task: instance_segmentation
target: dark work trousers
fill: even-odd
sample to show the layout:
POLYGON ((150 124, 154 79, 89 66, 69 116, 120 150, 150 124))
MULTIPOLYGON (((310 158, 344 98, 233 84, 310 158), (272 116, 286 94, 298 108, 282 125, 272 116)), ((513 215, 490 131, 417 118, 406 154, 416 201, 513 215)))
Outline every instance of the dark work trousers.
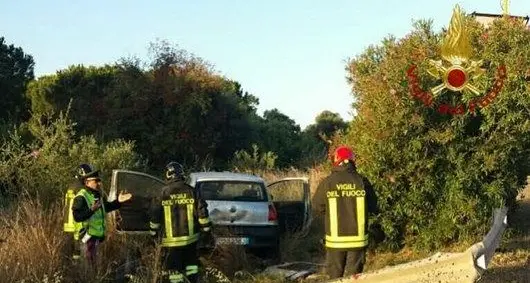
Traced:
POLYGON ((337 278, 349 276, 362 272, 364 266, 365 260, 365 256, 366 248, 360 248, 350 249, 346 250, 327 248, 326 251, 326 272, 332 279, 337 278))
POLYGON ((99 239, 90 238, 83 246, 84 255, 88 263, 94 268, 96 265, 97 254, 98 248, 101 242, 99 239))
POLYGON ((189 282, 194 283, 198 282, 198 268, 199 262, 197 248, 197 243, 193 243, 187 246, 170 248, 162 248, 163 256, 162 269, 162 283, 172 283, 189 282))
POLYGON ((69 258, 74 260, 78 260, 80 258, 81 252, 80 241, 77 239, 75 239, 73 233, 68 232, 67 234, 65 231, 64 235, 65 243, 65 255, 69 258))

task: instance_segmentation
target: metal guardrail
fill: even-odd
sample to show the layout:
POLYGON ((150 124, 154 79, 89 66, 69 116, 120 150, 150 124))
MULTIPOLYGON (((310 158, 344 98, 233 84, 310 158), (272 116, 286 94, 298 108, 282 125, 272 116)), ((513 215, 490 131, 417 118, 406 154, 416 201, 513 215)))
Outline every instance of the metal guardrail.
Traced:
POLYGON ((325 281, 329 283, 350 282, 370 283, 368 282, 391 283, 409 283, 432 282, 448 283, 452 282, 456 283, 475 282, 484 274, 491 260, 507 226, 507 207, 494 210, 493 224, 490 230, 481 242, 474 244, 464 252, 460 253, 438 253, 428 258, 394 266, 385 268, 371 272, 361 274, 353 278, 343 278, 325 281))

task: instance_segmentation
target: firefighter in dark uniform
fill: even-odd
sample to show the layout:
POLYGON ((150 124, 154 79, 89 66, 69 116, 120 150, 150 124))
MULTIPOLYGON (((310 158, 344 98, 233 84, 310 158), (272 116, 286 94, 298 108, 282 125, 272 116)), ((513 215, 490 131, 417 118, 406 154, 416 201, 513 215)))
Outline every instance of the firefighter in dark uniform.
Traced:
POLYGON ((170 162, 166 167, 166 177, 167 183, 161 190, 159 196, 153 198, 150 210, 150 223, 151 235, 159 241, 162 248, 163 258, 163 270, 162 274, 163 282, 197 282, 198 278, 199 264, 197 244, 201 232, 210 233, 211 224, 209 218, 206 202, 199 197, 194 188, 185 183, 183 166, 176 162, 170 162))
POLYGON ((83 188, 83 184, 81 181, 80 176, 76 175, 77 182, 71 184, 67 190, 64 197, 63 226, 63 231, 65 232, 66 240, 66 246, 68 257, 71 257, 71 259, 76 260, 80 258, 81 252, 79 242, 79 234, 78 232, 81 228, 81 223, 75 222, 72 209, 74 201, 74 198, 78 191, 83 188))
POLYGON ((326 264, 326 271, 330 278, 338 278, 348 276, 362 272, 365 260, 365 255, 368 244, 368 213, 377 213, 377 201, 375 193, 367 179, 363 178, 357 171, 354 162, 354 155, 352 150, 344 145, 334 151, 332 173, 319 184, 314 198, 315 207, 320 216, 325 216, 325 230, 326 264))

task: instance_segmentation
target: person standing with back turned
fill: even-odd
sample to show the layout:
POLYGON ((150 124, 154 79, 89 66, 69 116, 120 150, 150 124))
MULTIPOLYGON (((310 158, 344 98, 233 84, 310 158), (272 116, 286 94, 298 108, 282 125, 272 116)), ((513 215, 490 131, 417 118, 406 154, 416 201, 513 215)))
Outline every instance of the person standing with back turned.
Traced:
POLYGON ((326 272, 331 279, 354 275, 362 272, 365 260, 366 249, 368 245, 368 217, 367 213, 377 213, 377 199, 375 193, 367 179, 363 177, 357 172, 354 162, 355 158, 352 150, 346 146, 340 146, 334 151, 332 173, 319 184, 315 196, 315 207, 320 216, 325 215, 326 272))
POLYGON ((199 258, 197 248, 200 232, 210 233, 210 229, 211 225, 207 208, 207 203, 199 197, 194 188, 185 183, 184 172, 182 165, 176 162, 170 162, 166 167, 166 179, 167 183, 160 191, 159 195, 153 198, 150 209, 150 231, 156 242, 160 240, 163 254, 163 265, 162 278, 164 283, 190 282, 194 283, 198 281, 199 263, 199 258))
POLYGON ((76 175, 76 183, 71 183, 64 196, 63 226, 63 230, 65 233, 66 249, 66 253, 71 260, 76 260, 80 258, 79 230, 81 229, 81 223, 75 222, 72 209, 75 197, 77 193, 83 186, 80 176, 76 175))

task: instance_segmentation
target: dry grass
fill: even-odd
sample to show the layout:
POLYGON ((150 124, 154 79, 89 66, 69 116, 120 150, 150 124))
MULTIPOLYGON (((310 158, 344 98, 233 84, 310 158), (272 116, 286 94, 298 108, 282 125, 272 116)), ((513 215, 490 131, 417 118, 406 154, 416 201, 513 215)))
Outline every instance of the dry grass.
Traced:
POLYGON ((42 206, 39 201, 23 201, 21 205, 2 212, 2 217, 0 220, 0 237, 3 241, 0 245, 0 280, 4 282, 17 282, 21 280, 28 282, 33 282, 55 278, 59 278, 65 274, 62 266, 64 262, 60 253, 63 242, 61 235, 61 230, 57 229, 61 225, 60 218, 57 217, 58 207, 54 207, 49 213, 43 213, 42 206))
POLYGON ((267 171, 257 172, 256 174, 260 176, 269 183, 283 178, 290 177, 309 177, 309 183, 312 197, 316 190, 318 186, 319 182, 329 174, 329 171, 326 170, 321 166, 318 167, 314 167, 306 171, 301 171, 296 169, 292 169, 283 171, 267 171))
POLYGON ((0 238, 2 242, 0 246, 0 282, 103 282, 108 278, 113 276, 113 272, 116 268, 125 258, 125 251, 123 238, 111 233, 100 249, 96 273, 91 272, 83 262, 74 264, 65 252, 67 241, 66 236, 62 230, 62 207, 58 203, 47 209, 37 200, 21 200, 18 205, 2 211, 0 221, 0 238))
MULTIPOLYGON (((122 272, 127 251, 139 251, 141 258, 136 270, 141 282, 156 282, 160 248, 145 245, 146 239, 116 233, 113 224, 109 224, 107 240, 100 247, 97 266, 97 272, 93 277, 86 267, 73 265, 65 253, 67 243, 62 228, 62 203, 58 203, 50 208, 46 208, 37 200, 21 200, 18 204, 1 212, 0 219, 0 283, 6 282, 52 282, 56 283, 71 282, 110 282, 118 273, 122 272)), ((254 275, 260 266, 260 261, 239 247, 219 248, 201 259, 207 265, 221 270, 236 282, 278 282, 277 279, 266 279, 261 276, 254 275)), ((301 241, 310 239, 311 235, 302 238, 301 234, 286 236, 282 242, 282 256, 287 260, 312 260, 313 250, 307 248, 301 241)), ((269 182, 287 176, 299 176, 303 173, 293 170, 289 172, 268 172, 266 177, 269 182)), ((309 175, 313 189, 321 176, 319 170, 311 170, 309 175)), ((310 242, 315 246, 319 243, 313 238, 310 242)))
MULTIPOLYGON (((146 245, 147 239, 142 236, 121 235, 115 232, 113 223, 109 224, 108 238, 101 247, 97 274, 93 277, 81 266, 74 266, 63 254, 66 242, 62 230, 62 209, 61 203, 45 209, 38 200, 22 200, 18 205, 0 212, 0 282, 51 282, 55 283, 76 282, 111 282, 123 269, 127 251, 132 252, 136 251, 141 255, 136 270, 138 282, 156 283, 159 267, 160 247, 146 245)), ((530 282, 530 240, 528 219, 530 214, 530 187, 528 187, 525 201, 515 225, 524 225, 526 232, 502 244, 503 251, 495 254, 490 268, 480 282, 530 282)), ((231 282, 215 271, 220 269, 231 281, 240 283, 249 282, 259 283, 274 282, 284 282, 281 278, 266 277, 258 274, 263 265, 261 261, 240 247, 220 247, 209 253, 202 255, 201 260, 208 270, 202 270, 204 277, 203 282, 231 282)), ((324 249, 319 241, 323 233, 321 225, 315 222, 309 230, 284 236, 281 241, 281 253, 282 261, 306 261, 322 264, 324 259, 324 249)), ((397 253, 368 253, 365 271, 368 271, 426 257, 430 254, 416 253, 406 248, 397 253)), ((259 174, 269 182, 285 177, 306 176, 310 179, 312 193, 327 172, 318 168, 305 172, 293 170, 285 172, 263 172, 259 174)), ((469 246, 465 245, 450 247, 445 251, 457 251, 469 246)))

